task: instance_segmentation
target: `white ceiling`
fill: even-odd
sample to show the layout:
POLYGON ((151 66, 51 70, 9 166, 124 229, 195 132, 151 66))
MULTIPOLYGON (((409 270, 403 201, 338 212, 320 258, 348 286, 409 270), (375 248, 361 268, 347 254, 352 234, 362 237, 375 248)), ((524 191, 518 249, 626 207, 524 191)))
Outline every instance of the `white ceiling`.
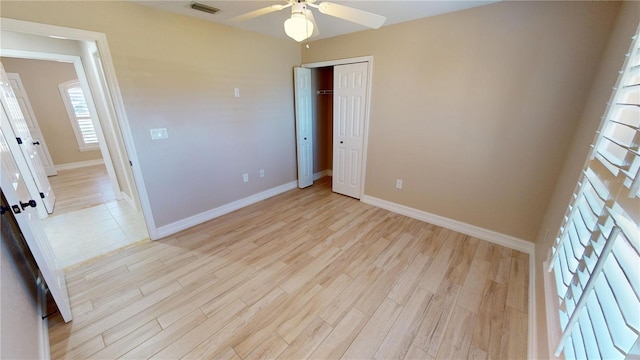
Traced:
MULTIPOLYGON (((279 11, 273 12, 251 20, 240 22, 232 22, 228 20, 240 15, 275 4, 286 4, 286 1, 269 0, 253 1, 238 0, 230 1, 197 0, 201 3, 222 10, 215 14, 208 14, 190 8, 191 0, 171 0, 167 1, 149 0, 130 0, 139 4, 188 16, 281 38, 288 39, 284 32, 283 23, 292 14, 289 8, 279 11)), ((397 0, 376 1, 358 0, 342 1, 338 0, 331 2, 386 16, 385 26, 417 19, 494 3, 501 0, 479 0, 465 1, 459 0, 437 1, 417 0, 409 1, 397 0)), ((315 18, 319 29, 319 35, 310 39, 311 41, 369 29, 366 27, 320 13, 313 8, 315 18)))

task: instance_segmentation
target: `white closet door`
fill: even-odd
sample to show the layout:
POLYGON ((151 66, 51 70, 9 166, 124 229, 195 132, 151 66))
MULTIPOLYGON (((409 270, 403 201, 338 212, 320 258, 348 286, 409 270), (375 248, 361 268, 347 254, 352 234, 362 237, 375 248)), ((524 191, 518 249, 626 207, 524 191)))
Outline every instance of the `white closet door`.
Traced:
POLYGON ((357 63, 353 64, 334 66, 334 108, 333 116, 334 120, 333 135, 333 175, 332 186, 334 192, 360 199, 362 191, 362 179, 364 136, 364 129, 366 102, 368 63, 357 63))
POLYGON ((303 68, 294 68, 295 94, 296 134, 298 174, 298 188, 304 188, 313 185, 313 144, 312 137, 313 133, 312 124, 312 101, 311 78, 311 69, 303 68))

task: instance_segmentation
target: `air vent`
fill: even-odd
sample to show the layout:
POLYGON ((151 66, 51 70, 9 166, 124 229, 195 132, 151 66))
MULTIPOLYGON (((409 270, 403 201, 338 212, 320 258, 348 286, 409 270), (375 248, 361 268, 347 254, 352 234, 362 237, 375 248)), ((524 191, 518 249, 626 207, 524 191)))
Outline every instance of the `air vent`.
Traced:
POLYGON ((209 6, 195 2, 194 2, 189 5, 192 9, 212 14, 215 14, 221 10, 210 6, 209 6))

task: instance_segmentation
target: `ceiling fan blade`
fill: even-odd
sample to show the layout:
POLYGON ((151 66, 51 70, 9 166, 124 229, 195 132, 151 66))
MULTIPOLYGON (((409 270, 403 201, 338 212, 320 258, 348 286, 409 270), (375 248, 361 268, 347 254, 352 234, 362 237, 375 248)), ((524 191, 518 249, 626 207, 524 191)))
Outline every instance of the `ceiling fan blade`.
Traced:
POLYGON ((386 20, 386 17, 350 7, 330 2, 323 2, 318 5, 316 5, 320 12, 324 14, 336 17, 356 23, 365 26, 376 29, 382 26, 386 20))
POLYGON ((319 35, 319 30, 312 11, 308 9, 306 9, 305 12, 305 16, 308 20, 312 22, 314 30, 313 29, 312 37, 315 36, 319 35))
POLYGON ((282 10, 291 6, 292 4, 291 2, 285 5, 277 4, 273 5, 263 8, 246 13, 230 19, 231 22, 240 22, 245 21, 273 12, 282 10))

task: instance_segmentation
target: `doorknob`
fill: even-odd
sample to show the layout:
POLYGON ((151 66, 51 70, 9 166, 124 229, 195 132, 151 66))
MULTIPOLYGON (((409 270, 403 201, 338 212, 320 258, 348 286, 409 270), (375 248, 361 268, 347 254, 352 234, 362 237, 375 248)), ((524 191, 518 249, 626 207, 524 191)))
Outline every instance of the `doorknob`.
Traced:
POLYGON ((20 202, 20 206, 21 206, 23 210, 28 207, 30 206, 35 208, 37 205, 36 201, 34 200, 29 200, 28 202, 24 203, 21 200, 20 202))
POLYGON ((342 144, 345 142, 341 141, 339 142, 342 144))
POLYGON ((305 140, 307 140, 306 136, 304 139, 305 140))
POLYGON ((34 145, 40 145, 40 142, 39 141, 35 141, 31 143, 34 145))

